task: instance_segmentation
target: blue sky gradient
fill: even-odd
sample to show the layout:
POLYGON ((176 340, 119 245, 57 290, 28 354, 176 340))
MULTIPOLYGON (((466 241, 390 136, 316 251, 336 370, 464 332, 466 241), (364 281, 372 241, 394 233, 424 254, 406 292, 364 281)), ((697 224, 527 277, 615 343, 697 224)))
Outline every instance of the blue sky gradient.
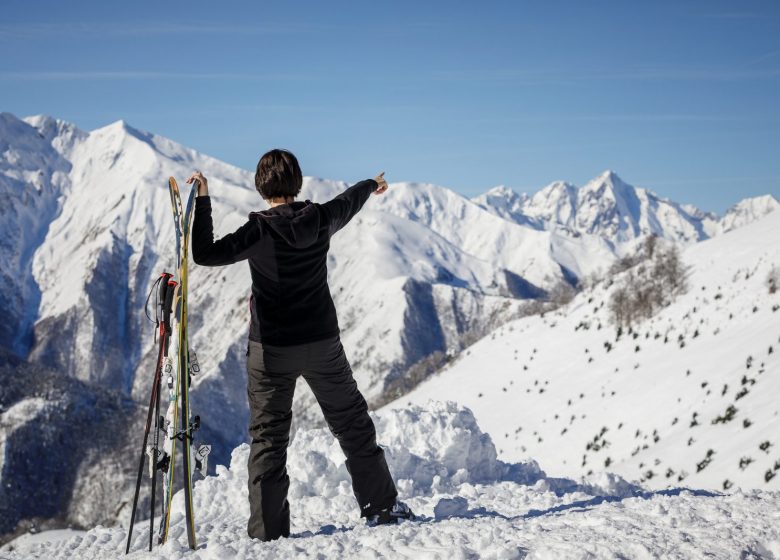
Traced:
POLYGON ((69 120, 88 131, 122 118, 136 127, 162 135, 249 170, 265 150, 285 146, 297 154, 306 175, 354 181, 384 170, 389 181, 434 182, 472 196, 500 183, 530 193, 559 178, 580 185, 609 167, 631 184, 648 187, 662 195, 720 213, 742 197, 768 193, 780 196, 780 1, 627 2, 222 2, 33 2, 5 1, 0 26, 0 109, 22 116, 43 113, 69 120))

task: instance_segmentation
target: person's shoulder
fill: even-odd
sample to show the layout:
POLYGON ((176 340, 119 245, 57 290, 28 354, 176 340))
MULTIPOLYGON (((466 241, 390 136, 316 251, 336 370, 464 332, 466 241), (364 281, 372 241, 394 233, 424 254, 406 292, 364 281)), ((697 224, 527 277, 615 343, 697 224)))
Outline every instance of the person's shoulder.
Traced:
POLYGON ((312 201, 307 199, 305 202, 307 205, 313 207, 313 209, 321 214, 323 213, 327 214, 327 207, 325 204, 317 202, 312 201))
POLYGON ((323 203, 306 200, 306 202, 319 216, 319 224, 320 228, 327 228, 333 219, 333 215, 329 209, 327 204, 323 203))
POLYGON ((262 233, 266 226, 263 217, 262 211, 253 211, 248 214, 246 223, 241 228, 249 230, 256 229, 262 233))

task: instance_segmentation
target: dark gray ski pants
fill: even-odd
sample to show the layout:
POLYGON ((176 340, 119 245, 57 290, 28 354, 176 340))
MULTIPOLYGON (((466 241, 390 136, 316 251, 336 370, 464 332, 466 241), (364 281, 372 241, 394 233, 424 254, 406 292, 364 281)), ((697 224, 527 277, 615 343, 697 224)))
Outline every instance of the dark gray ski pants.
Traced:
POLYGON ((330 430, 338 440, 346 458, 346 467, 352 478, 353 489, 363 517, 394 504, 397 493, 382 450, 376 443, 376 433, 364 398, 358 389, 339 337, 293 346, 273 346, 249 340, 247 359, 251 447, 248 467, 250 512, 248 531, 249 537, 267 540, 290 536, 290 516, 287 498, 289 482, 286 466, 287 451, 292 414, 291 410, 296 379, 302 374, 316 397, 330 430))

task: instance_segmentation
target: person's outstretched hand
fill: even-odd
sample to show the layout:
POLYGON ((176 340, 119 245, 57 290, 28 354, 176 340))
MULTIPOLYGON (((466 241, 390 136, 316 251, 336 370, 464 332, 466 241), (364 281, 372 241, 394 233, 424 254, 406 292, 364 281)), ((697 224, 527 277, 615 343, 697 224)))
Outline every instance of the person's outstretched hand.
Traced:
POLYGON ((388 187, 387 183, 383 176, 384 176, 384 170, 373 179, 379 184, 377 189, 372 193, 376 195, 380 195, 386 191, 388 187))
POLYGON ((204 175, 199 171, 196 170, 187 180, 186 183, 190 184, 197 180, 199 183, 197 196, 208 196, 208 181, 204 175))

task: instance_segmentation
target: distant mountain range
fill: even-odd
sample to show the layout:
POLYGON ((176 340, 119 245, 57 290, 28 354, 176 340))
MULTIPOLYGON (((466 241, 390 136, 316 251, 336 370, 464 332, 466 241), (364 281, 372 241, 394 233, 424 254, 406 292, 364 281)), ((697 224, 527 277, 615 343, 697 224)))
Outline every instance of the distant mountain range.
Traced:
POLYGON ((632 186, 624 182, 615 172, 608 170, 580 188, 569 183, 558 181, 552 183, 533 195, 519 194, 503 186, 492 189, 471 200, 492 213, 517 223, 541 230, 552 230, 572 235, 587 234, 599 236, 611 242, 616 249, 632 245, 634 241, 651 234, 674 241, 686 243, 703 240, 753 221, 780 207, 780 202, 770 195, 744 199, 728 210, 722 218, 713 213, 703 211, 692 205, 682 204, 660 197, 648 189, 632 186))

